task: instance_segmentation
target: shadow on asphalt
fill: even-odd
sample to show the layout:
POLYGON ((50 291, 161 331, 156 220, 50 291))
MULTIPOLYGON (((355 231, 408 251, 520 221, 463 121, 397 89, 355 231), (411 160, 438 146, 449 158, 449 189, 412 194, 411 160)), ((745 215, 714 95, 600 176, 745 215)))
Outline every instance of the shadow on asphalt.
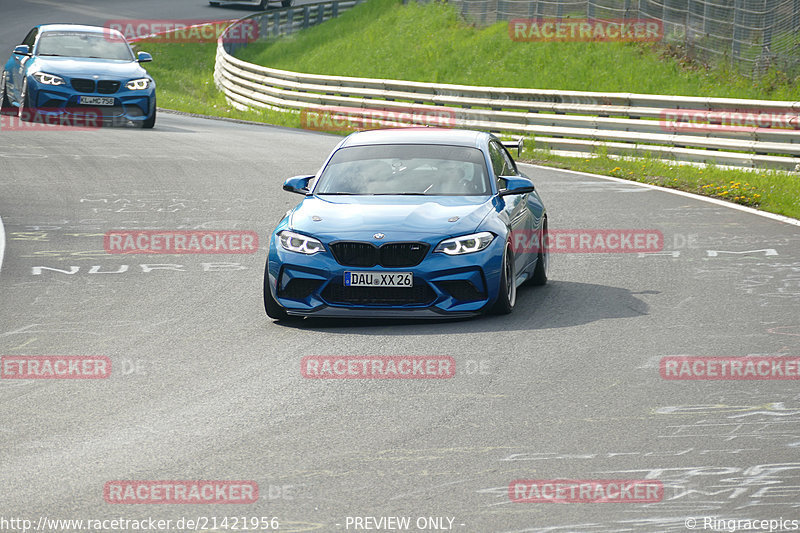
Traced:
MULTIPOLYGON (((429 320, 355 319, 309 318, 299 321, 285 321, 275 323, 289 328, 332 333, 374 335, 438 335, 450 333, 464 333, 551 329, 581 325, 604 319, 631 318, 648 314, 649 306, 628 289, 604 285, 550 280, 547 285, 540 287, 519 287, 516 306, 512 314, 503 316, 481 316, 463 319, 429 320)), ((657 291, 644 291, 651 294, 657 291)))

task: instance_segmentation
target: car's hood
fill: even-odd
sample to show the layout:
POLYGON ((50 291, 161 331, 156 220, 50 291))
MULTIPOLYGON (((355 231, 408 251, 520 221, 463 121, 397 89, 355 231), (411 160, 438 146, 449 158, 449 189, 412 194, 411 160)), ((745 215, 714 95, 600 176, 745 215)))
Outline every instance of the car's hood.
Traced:
POLYGON ((104 78, 121 79, 145 77, 147 72, 136 61, 122 61, 102 59, 86 58, 46 57, 37 57, 33 65, 29 66, 29 71, 35 70, 70 77, 84 77, 99 76, 104 78))
POLYGON ((374 233, 384 233, 384 242, 396 240, 423 240, 432 236, 453 236, 472 233, 493 207, 489 197, 469 196, 461 197, 447 196, 309 196, 293 210, 289 224, 292 229, 328 240, 342 238, 365 240, 373 240, 374 233))

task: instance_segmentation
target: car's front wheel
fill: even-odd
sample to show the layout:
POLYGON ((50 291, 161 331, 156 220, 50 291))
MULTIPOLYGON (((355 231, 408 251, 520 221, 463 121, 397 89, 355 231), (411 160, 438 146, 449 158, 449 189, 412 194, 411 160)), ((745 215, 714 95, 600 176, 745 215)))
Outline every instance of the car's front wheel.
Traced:
POLYGON ((145 129, 152 129, 155 124, 157 112, 157 108, 155 99, 154 97, 152 107, 152 111, 149 117, 143 121, 142 126, 145 129))
POLYGON ((263 288, 263 296, 266 314, 271 318, 275 320, 283 320, 288 318, 288 315, 285 310, 275 299, 272 295, 269 284, 269 271, 268 264, 265 270, 263 288))
POLYGON ((35 117, 33 115, 33 110, 30 106, 30 95, 28 90, 27 79, 23 83, 21 94, 21 100, 19 104, 18 112, 18 116, 20 120, 27 121, 33 121, 35 117))
POLYGON ((506 245, 502 261, 501 274, 497 300, 491 310, 491 314, 508 314, 512 312, 516 301, 516 281, 513 252, 510 240, 506 245))

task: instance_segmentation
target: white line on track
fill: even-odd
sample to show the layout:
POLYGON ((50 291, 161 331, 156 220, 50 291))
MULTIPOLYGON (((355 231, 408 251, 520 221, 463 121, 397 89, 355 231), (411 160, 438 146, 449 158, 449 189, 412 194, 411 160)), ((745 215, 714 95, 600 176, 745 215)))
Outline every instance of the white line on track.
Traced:
POLYGON ((3 259, 4 255, 5 243, 5 232, 2 220, 0 216, 0 272, 2 269, 3 259))
POLYGON ((698 200, 745 212, 796 226, 800 226, 800 220, 773 213, 762 211, 730 202, 674 189, 613 177, 583 172, 519 162, 518 164, 545 170, 568 173, 582 176, 586 176, 657 190, 698 200))

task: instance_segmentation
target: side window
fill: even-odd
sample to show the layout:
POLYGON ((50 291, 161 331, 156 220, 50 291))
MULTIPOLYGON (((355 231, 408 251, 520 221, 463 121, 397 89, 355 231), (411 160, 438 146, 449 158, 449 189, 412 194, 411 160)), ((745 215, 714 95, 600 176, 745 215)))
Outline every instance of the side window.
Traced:
POLYGON ((511 157, 506 149, 501 144, 499 147, 504 160, 504 174, 502 175, 508 176, 517 175, 518 173, 517 169, 512 157, 511 157))
POLYGON ((502 151, 501 151, 496 142, 490 140, 489 147, 489 153, 492 165, 493 171, 495 175, 497 190, 503 189, 505 185, 503 181, 498 178, 502 176, 505 168, 505 163, 502 151))
POLYGON ((21 44, 28 45, 31 51, 32 51, 38 32, 38 28, 34 28, 30 30, 30 31, 22 42, 21 44))
POLYGON ((490 141, 489 146, 490 158, 492 162, 492 166, 496 177, 497 190, 505 189, 505 183, 498 176, 508 176, 518 174, 515 164, 510 156, 502 145, 495 141, 490 141))

